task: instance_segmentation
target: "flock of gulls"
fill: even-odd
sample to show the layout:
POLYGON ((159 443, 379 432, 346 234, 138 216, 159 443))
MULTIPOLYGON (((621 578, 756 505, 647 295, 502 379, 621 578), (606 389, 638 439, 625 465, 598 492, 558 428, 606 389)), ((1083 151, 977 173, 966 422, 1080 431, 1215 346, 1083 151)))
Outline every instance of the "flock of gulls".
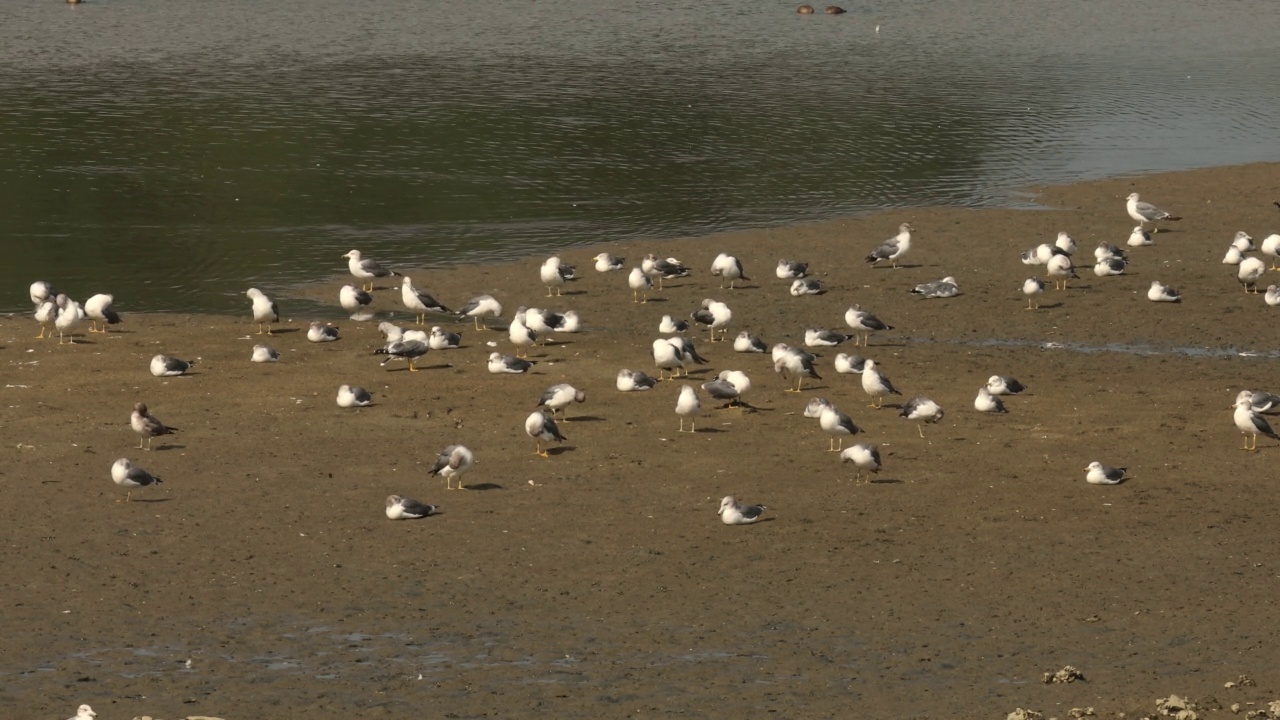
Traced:
MULTIPOLYGON (((735 353, 769 355, 775 371, 788 380, 787 392, 803 393, 806 379, 821 379, 819 357, 813 350, 847 345, 866 351, 874 334, 894 328, 857 303, 847 307, 843 329, 805 328, 804 347, 768 343, 745 329, 728 338, 736 316, 727 302, 707 297, 686 318, 663 314, 648 353, 657 377, 625 367, 617 372, 615 386, 619 392, 652 391, 662 382, 688 378, 688 365, 707 364, 690 334, 703 327, 708 343, 730 343, 735 353)), ((478 295, 454 311, 414 284, 411 278, 353 250, 346 254, 350 274, 361 283, 340 288, 339 303, 356 320, 370 320, 375 280, 398 277, 401 302, 422 327, 432 315, 458 322, 470 318, 478 329, 504 314, 503 304, 490 295, 478 295)), ((41 338, 57 336, 59 344, 75 344, 75 331, 88 319, 88 332, 109 332, 108 326, 122 322, 108 294, 93 295, 83 305, 56 291, 49 282, 37 281, 29 287, 41 338)), ((578 314, 520 306, 504 328, 513 352, 490 352, 485 366, 493 374, 525 374, 535 366, 527 351, 552 333, 575 333, 583 328, 578 314)), ((856 467, 855 481, 868 480, 883 468, 879 446, 864 441, 845 446, 846 440, 863 433, 850 416, 826 398, 813 397, 802 411, 829 437, 828 451, 856 467)), ((747 408, 752 379, 742 370, 724 370, 702 384, 681 383, 674 399, 679 432, 695 433, 704 398, 725 408, 747 408)), ((649 254, 629 269, 625 259, 601 252, 592 259, 597 273, 625 272, 634 304, 644 304, 669 281, 692 276, 690 268, 678 260, 649 254)), ((427 353, 461 348, 461 335, 436 324, 428 331, 383 322, 378 326, 387 343, 372 352, 384 356, 381 364, 403 359, 412 373, 427 353)), ((547 387, 523 425, 537 455, 549 458, 548 446, 567 440, 560 428, 569 406, 587 401, 587 393, 567 382, 547 387)), ((1044 277, 1028 277, 1021 286, 1032 312, 1049 281, 1064 289, 1077 274, 1075 241, 1066 232, 1021 254, 1023 264, 1044 267, 1044 277)), ((1280 410, 1280 396, 1244 389, 1235 400, 1233 422, 1245 437, 1244 450, 1256 450, 1258 435, 1280 440, 1263 414, 1280 410)), ((857 375, 872 408, 882 409, 886 397, 903 395, 879 363, 860 354, 837 353, 831 366, 834 373, 857 375)), ((1254 293, 1267 268, 1247 232, 1236 233, 1222 262, 1237 266, 1237 278, 1247 293, 1254 293)), ((1144 201, 1135 192, 1127 197, 1126 212, 1137 223, 1126 244, 1132 249, 1151 245, 1159 223, 1181 219, 1144 201)), ((464 489, 463 476, 476 464, 474 452, 461 444, 444 447, 429 473, 446 479, 446 490, 464 489)), ((978 391, 972 407, 985 413, 1008 413, 1004 400, 1028 389, 1015 378, 996 374, 978 391)), ((896 233, 865 255, 867 265, 896 267, 912 248, 914 227, 904 222, 896 233)), ((795 296, 825 293, 823 282, 811 277, 809 263, 781 258, 774 273, 795 296)), ((129 423, 140 438, 138 450, 150 450, 153 439, 180 431, 152 414, 145 403, 137 402, 129 423)), ((920 437, 925 437, 925 426, 943 421, 945 410, 929 397, 917 396, 902 401, 897 415, 916 423, 920 437)), ((258 288, 246 291, 258 335, 270 337, 280 318, 278 305, 258 288)), ((128 493, 163 482, 123 456, 111 465, 111 478, 128 493)), ((539 281, 553 298, 578 277, 576 268, 553 255, 539 267, 539 281)), ((739 258, 722 252, 711 262, 710 273, 726 292, 751 279, 739 258)), ((1094 252, 1093 272, 1100 277, 1125 274, 1129 251, 1102 241, 1094 252)), ((430 516, 438 507, 403 495, 388 496, 384 509, 389 520, 416 519, 430 516)), ((717 513, 726 525, 750 524, 762 519, 765 505, 742 505, 734 496, 725 496, 717 513)), ((955 276, 915 285, 909 292, 931 299, 948 299, 962 294, 955 276)), ((1126 470, 1094 461, 1085 468, 1086 482, 1112 486, 1127 480, 1126 470)), ((149 372, 158 378, 184 375, 195 362, 160 355, 151 358, 149 372)), ((340 408, 361 408, 374 402, 371 391, 344 383, 337 389, 336 402, 340 408)), ((306 338, 315 344, 339 340, 339 328, 317 321, 310 323, 306 338)), ((1180 302, 1180 292, 1155 280, 1147 295, 1152 302, 1180 302)), ((1259 246, 1275 270, 1280 259, 1280 235, 1270 235, 1259 246)), ((249 359, 256 363, 279 362, 280 354, 266 344, 256 344, 249 359)), ((1269 305, 1280 304, 1280 288, 1271 284, 1264 297, 1269 305)))

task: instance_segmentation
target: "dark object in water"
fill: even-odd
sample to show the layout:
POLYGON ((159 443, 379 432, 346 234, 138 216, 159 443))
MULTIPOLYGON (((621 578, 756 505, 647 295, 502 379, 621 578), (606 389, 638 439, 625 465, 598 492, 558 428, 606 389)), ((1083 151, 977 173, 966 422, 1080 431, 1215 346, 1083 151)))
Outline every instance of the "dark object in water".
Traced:
POLYGON ((814 8, 810 5, 805 4, 798 7, 796 12, 800 14, 812 14, 815 12, 814 8))
POLYGON ((824 12, 828 15, 834 15, 843 14, 847 11, 838 6, 827 6, 824 12))

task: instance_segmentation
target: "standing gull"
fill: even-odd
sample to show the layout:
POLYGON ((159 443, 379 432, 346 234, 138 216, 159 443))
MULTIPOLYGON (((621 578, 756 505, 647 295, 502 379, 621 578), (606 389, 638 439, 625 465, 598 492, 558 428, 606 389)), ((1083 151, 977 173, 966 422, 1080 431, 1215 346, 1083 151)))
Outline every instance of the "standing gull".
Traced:
POLYGON ((336 404, 341 408, 364 407, 370 405, 373 397, 372 393, 363 388, 343 384, 338 389, 336 399, 336 404))
POLYGON ((911 234, 914 229, 909 223, 902 223, 899 227, 897 235, 885 241, 865 258, 867 263, 874 266, 882 260, 890 260, 893 268, 897 268, 897 261, 909 251, 912 239, 911 234))
POLYGON ((153 438, 178 432, 178 428, 165 426, 159 419, 149 413, 146 405, 139 401, 134 407, 131 417, 131 428, 142 437, 138 448, 143 449, 143 439, 146 444, 146 449, 151 450, 151 442, 153 438))
POLYGON ((540 268, 540 279, 547 288, 547 297, 551 297, 553 287, 557 296, 561 296, 561 287, 569 280, 575 278, 575 268, 564 264, 558 256, 553 256, 544 261, 540 268))
POLYGON ((680 350, 666 338, 653 340, 651 348, 651 355, 659 372, 657 380, 665 380, 664 372, 670 372, 672 378, 677 376, 678 370, 683 369, 683 361, 680 350))
POLYGON ((349 260, 348 266, 351 274, 356 278, 362 281, 367 281, 367 286, 362 282, 362 289, 368 293, 374 290, 374 279, 400 275, 399 273, 386 269, 372 259, 363 258, 361 252, 353 249, 343 256, 349 260))
POLYGON ((339 305, 350 314, 351 319, 356 320, 368 318, 369 316, 365 311, 373 301, 373 297, 369 292, 357 288, 353 285, 348 284, 341 288, 339 294, 339 305))
POLYGON ((594 268, 599 272, 608 272, 622 269, 625 265, 625 258, 614 256, 608 253, 600 253, 593 258, 595 262, 594 268))
POLYGON ((869 312, 862 309, 860 305, 852 304, 845 313, 845 323, 857 332, 862 334, 862 347, 868 347, 870 333, 885 330, 890 330, 894 329, 869 312))
MULTIPOLYGON (((855 483, 861 481, 862 473, 865 470, 873 474, 878 473, 882 466, 880 453, 878 447, 867 444, 859 443, 843 450, 840 455, 841 462, 853 462, 857 470, 854 479, 855 483)), ((871 481, 870 475, 867 482, 871 481)))
MULTIPOLYGON (((1149 203, 1141 201, 1138 193, 1134 192, 1128 195, 1126 199, 1126 209, 1129 217, 1140 223, 1140 227, 1145 228, 1146 223, 1153 223, 1163 220, 1177 221, 1182 218, 1175 216, 1149 203)), ((1158 232, 1158 228, 1153 228, 1152 232, 1158 232)))
POLYGON ((656 379, 640 371, 634 371, 624 368, 617 373, 615 385, 618 391, 623 392, 643 391, 652 389, 657 383, 656 379))
POLYGON ((426 355, 431 348, 428 343, 418 339, 411 339, 406 336, 388 343, 385 347, 373 350, 373 354, 384 354, 388 356, 379 364, 384 366, 391 361, 398 358, 407 360, 409 372, 418 372, 415 360, 426 355))
POLYGON ((319 343, 324 342, 332 342, 339 339, 339 328, 321 321, 311 321, 307 334, 307 339, 311 342, 319 343))
POLYGON ((122 320, 119 314, 112 310, 113 296, 109 294, 97 294, 90 297, 84 304, 84 310, 91 323, 89 333, 99 332, 104 333, 108 332, 107 325, 112 324, 119 324, 122 320), (101 329, 96 328, 100 322, 101 329))
POLYGON ((714 260, 711 269, 711 275, 721 277, 721 288, 724 289, 724 280, 729 280, 729 290, 734 289, 734 282, 739 279, 750 282, 750 278, 746 276, 741 262, 737 257, 721 252, 714 260))
POLYGON ((1260 434, 1280 441, 1280 436, 1275 433, 1266 419, 1253 409, 1251 398, 1239 396, 1235 404, 1233 419, 1237 427, 1245 436, 1245 444, 1241 449, 1251 451, 1257 451, 1257 439, 1260 434), (1252 445, 1248 440, 1252 436, 1252 445))
POLYGON ((698 364, 707 364, 707 360, 697 352, 692 340, 686 337, 680 336, 674 336, 666 340, 675 348, 683 362, 694 362, 698 364))
POLYGON ((268 363, 277 362, 280 356, 278 352, 272 348, 262 345, 254 345, 251 357, 251 361, 257 363, 268 363))
POLYGON ((1237 270, 1237 276, 1246 293, 1258 294, 1257 283, 1265 274, 1267 270, 1266 263, 1261 259, 1254 257, 1248 257, 1241 262, 1237 270))
POLYGON ((647 274, 641 268, 637 267, 632 269, 628 277, 628 285, 633 291, 633 303, 647 303, 647 297, 648 291, 652 289, 652 283, 647 274))
POLYGON ((75 344, 74 330, 85 317, 85 313, 82 305, 64 295, 58 295, 57 300, 59 309, 54 324, 59 334, 59 345, 63 344, 64 333, 71 344, 75 344))
POLYGON ((1069 280, 1073 278, 1078 278, 1070 257, 1066 255, 1055 255, 1045 264, 1046 268, 1046 275, 1054 280, 1055 289, 1067 290, 1069 280))
POLYGON ((778 355, 774 362, 774 370, 787 378, 788 373, 796 378, 796 388, 787 387, 786 392, 803 392, 803 378, 821 379, 816 370, 814 364, 817 356, 797 348, 786 347, 786 349, 778 355))
POLYGON ((1068 255, 1073 255, 1077 247, 1073 238, 1067 232, 1061 231, 1057 233, 1054 245, 1068 255))
POLYGON ((179 376, 186 373, 196 361, 185 361, 178 359, 169 357, 163 354, 157 354, 151 359, 149 368, 152 375, 156 377, 166 377, 179 376))
POLYGON ((57 293, 52 284, 46 281, 34 281, 29 288, 29 296, 34 306, 38 306, 42 304, 46 301, 56 297, 57 293))
POLYGON ((525 420, 525 430, 528 435, 535 440, 535 454, 544 457, 550 457, 549 453, 542 448, 542 442, 563 442, 568 439, 561 434, 554 420, 548 417, 542 411, 535 411, 525 420))
POLYGON ((717 331, 720 331, 721 339, 728 333, 724 328, 732 321, 732 312, 726 303, 708 298, 703 300, 701 308, 692 312, 691 317, 697 322, 708 326, 710 337, 710 342, 716 342, 717 331))
POLYGON ((1107 466, 1097 461, 1093 461, 1085 468, 1086 476, 1086 482, 1090 484, 1101 485, 1115 485, 1119 484, 1125 480, 1126 468, 1115 468, 1107 466))
POLYGON ((686 417, 690 418, 690 433, 696 432, 696 416, 700 413, 701 405, 695 389, 691 385, 685 384, 681 388, 674 411, 680 418, 680 425, 679 432, 685 432, 683 425, 686 417))
POLYGON ((776 271, 776 276, 780 279, 792 279, 803 278, 807 276, 809 267, 807 263, 786 259, 779 259, 776 271))
POLYGON ((161 478, 153 475, 140 467, 135 466, 126 458, 118 458, 111 467, 111 475, 114 482, 121 487, 127 488, 125 502, 131 501, 131 493, 134 488, 151 486, 163 482, 161 478))
POLYGON ((1025 309, 1031 311, 1039 308, 1038 297, 1044 292, 1045 282, 1035 277, 1030 277, 1023 281, 1022 292, 1028 299, 1028 307, 1025 309))
POLYGON ((1181 299, 1181 293, 1172 287, 1164 285, 1157 280, 1153 280, 1151 285, 1147 293, 1147 297, 1150 301, 1157 302, 1169 302, 1178 303, 1181 299))
POLYGON ((875 399, 875 403, 869 406, 879 409, 883 406, 883 397, 889 395, 901 395, 902 393, 895 388, 888 377, 883 374, 873 360, 868 359, 865 363, 861 379, 861 383, 864 390, 868 395, 875 399))
MULTIPOLYGON (((587 396, 586 392, 578 389, 567 383, 560 383, 551 386, 541 395, 537 404, 538 407, 545 407, 551 411, 552 418, 554 418, 557 410, 564 410, 575 402, 580 403, 585 402, 587 396)), ((563 412, 561 418, 562 422, 568 422, 567 412, 563 412)))
POLYGON ((824 408, 819 417, 819 423, 822 430, 830 435, 828 452, 839 452, 843 450, 843 437, 860 433, 860 429, 855 425, 850 417, 833 406, 828 405, 824 408), (839 439, 839 446, 835 443, 839 439))
POLYGON ((464 445, 456 444, 445 447, 438 456, 429 474, 446 478, 446 490, 452 490, 452 480, 456 478, 458 482, 457 490, 465 489, 462 483, 462 476, 475 465, 474 453, 464 445))
POLYGON ((59 308, 55 297, 46 299, 37 306, 34 313, 34 317, 40 326, 40 333, 36 339, 44 339, 48 330, 48 337, 52 339, 53 333, 53 326, 56 320, 59 308))
POLYGON ((1270 234, 1261 242, 1260 249, 1263 254, 1272 258, 1270 268, 1273 271, 1280 270, 1276 265, 1278 257, 1280 259, 1280 234, 1270 234))
POLYGON ((485 316, 500 317, 502 312, 502 305, 490 295, 484 294, 475 297, 470 300, 459 309, 459 317, 472 317, 477 330, 481 329, 481 318, 485 316))
POLYGON ((654 254, 648 254, 642 261, 642 271, 650 277, 658 279, 658 289, 663 290, 663 280, 678 277, 685 277, 689 275, 689 271, 685 265, 675 258, 660 259, 654 254))
POLYGON ((437 509, 437 505, 424 504, 414 499, 397 495, 391 495, 386 499, 385 510, 387 518, 393 520, 420 519, 428 516, 437 509))
POLYGON ((497 352, 492 352, 487 358, 487 368, 490 373, 497 374, 521 374, 526 373, 537 363, 497 352))
POLYGON ((265 334, 271 335, 271 323, 279 323, 279 316, 278 305, 257 288, 251 288, 245 292, 247 297, 251 299, 253 319, 259 326, 259 331, 255 334, 264 334, 263 326, 266 327, 265 334))
POLYGON ((508 327, 508 334, 510 340, 515 347, 515 353, 517 357, 527 357, 528 351, 528 347, 535 344, 538 336, 536 332, 529 328, 525 323, 521 316, 517 315, 512 320, 508 327))
POLYGON ((917 397, 907 402, 899 412, 899 416, 916 421, 920 437, 924 437, 922 428, 924 423, 938 423, 944 416, 944 411, 937 403, 925 397, 917 397))
POLYGON ((733 496, 726 496, 721 501, 718 514, 725 525, 737 525, 750 524, 758 521, 767 507, 763 505, 740 505, 733 496))
POLYGON ((402 301, 406 308, 416 313, 418 326, 424 324, 426 313, 451 314, 450 310, 439 302, 427 292, 416 290, 409 276, 403 276, 401 285, 402 301))
POLYGON ((710 381, 702 384, 701 389, 709 395, 713 400, 726 401, 725 408, 735 406, 738 402, 740 394, 735 386, 730 382, 720 377, 716 377, 710 381))
POLYGON ((974 407, 978 412, 995 413, 1006 413, 1007 411, 1001 399, 990 392, 987 387, 981 387, 974 402, 974 407))

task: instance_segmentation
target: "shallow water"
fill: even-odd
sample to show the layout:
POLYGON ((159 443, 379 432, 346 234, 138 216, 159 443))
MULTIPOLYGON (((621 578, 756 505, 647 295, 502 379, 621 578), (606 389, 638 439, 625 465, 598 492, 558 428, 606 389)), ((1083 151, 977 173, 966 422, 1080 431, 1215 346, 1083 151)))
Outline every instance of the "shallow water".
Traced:
POLYGON ((316 0, 305 5, 94 0, 75 7, 47 1, 13 8, 0 32, 0 241, 10 261, 0 266, 0 310, 27 310, 26 286, 37 278, 52 280, 74 297, 113 291, 121 310, 220 311, 243 308, 243 290, 253 284, 271 291, 345 271, 341 255, 351 248, 401 266, 489 260, 605 241, 681 236, 826 218, 903 205, 1026 205, 1025 186, 1121 174, 1280 159, 1273 118, 1280 114, 1280 81, 1273 70, 1280 18, 1269 2, 1021 3, 865 2, 839 17, 797 16, 786 2, 727 8, 651 2, 424 4, 316 0))

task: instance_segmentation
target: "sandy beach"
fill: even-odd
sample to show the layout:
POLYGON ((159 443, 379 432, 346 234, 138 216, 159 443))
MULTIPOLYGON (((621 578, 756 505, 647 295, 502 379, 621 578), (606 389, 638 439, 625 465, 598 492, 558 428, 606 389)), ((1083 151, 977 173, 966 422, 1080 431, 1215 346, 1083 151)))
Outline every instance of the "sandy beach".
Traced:
MULTIPOLYGON (((310 344, 298 297, 335 303, 346 273, 279 300, 284 318, 273 338, 257 337, 247 311, 234 317, 133 314, 118 296, 125 323, 70 347, 41 339, 29 314, 0 318, 8 582, 0 590, 0 708, 7 717, 66 717, 88 702, 103 720, 149 715, 157 718, 560 717, 1002 718, 1019 706, 1062 718, 1074 707, 1139 718, 1175 692, 1210 711, 1237 703, 1252 711, 1280 698, 1280 575, 1275 557, 1276 441, 1261 438, 1259 453, 1243 452, 1230 407, 1240 388, 1278 392, 1275 313, 1220 261, 1237 229, 1261 239, 1280 230, 1280 166, 1250 165, 1034 189, 1046 210, 919 208, 796 227, 563 251, 581 278, 550 299, 537 275, 543 256, 506 264, 402 270, 450 307, 487 292, 504 303, 503 328, 518 305, 579 311, 586 329, 533 349, 531 374, 494 376, 484 366, 490 351, 512 352, 506 333, 439 318, 429 322, 463 333, 463 348, 430 353, 411 374, 401 361, 380 367, 378 322, 339 321, 340 341, 310 344), (857 302, 896 328, 872 336, 870 347, 819 349, 821 380, 793 394, 766 355, 740 354, 691 330, 708 365, 689 368, 695 387, 726 368, 751 375, 750 410, 720 409, 705 394, 697 433, 677 433, 677 380, 643 393, 618 393, 613 378, 623 366, 656 374, 648 351, 663 313, 686 318, 707 297, 733 308, 729 337, 745 329, 772 343, 802 344, 805 327, 842 330, 845 308, 857 302), (879 446, 885 463, 875 482, 858 484, 802 407, 811 396, 831 399, 879 446), (1061 231, 1076 239, 1081 277, 1028 313, 1021 281, 1044 270, 1019 263, 1019 254, 1061 231), (1137 249, 1125 276, 1096 278, 1091 253, 1100 241, 1123 245, 1132 227, 1123 199, 1132 192, 1183 217, 1137 249), (596 273, 589 258, 602 251, 628 257, 628 268, 648 252, 681 258, 693 271, 635 305, 624 272, 596 273), (588 392, 561 428, 569 440, 541 459, 522 425, 545 388, 566 381, 588 392), (856 376, 835 374, 831 359, 841 350, 873 358, 904 394, 873 410, 856 376), (998 416, 974 411, 974 395, 992 374, 1015 376, 1030 388, 998 416), (469 445, 478 461, 458 492, 426 473, 446 444, 469 445), (862 258, 906 221, 918 232, 902 268, 868 267, 862 258), (808 261, 829 292, 793 298, 773 270, 780 257, 808 261), (127 420, 136 401, 181 431, 141 451, 127 420), (125 502, 108 469, 123 456, 164 479, 125 502), (769 506, 762 523, 727 528, 715 514, 723 495, 769 506), (442 506, 435 517, 389 522, 382 503, 394 493, 442 506), (916 395, 937 400, 947 416, 920 433, 896 408, 916 395), (707 271, 720 251, 741 257, 752 282, 728 291, 707 271), (1130 481, 1108 488, 1084 483, 1084 467, 1093 460, 1128 469, 1130 481), (146 367, 156 353, 199 362, 187 377, 152 378, 146 367), (959 297, 927 301, 907 291, 944 275, 957 277, 959 297), (341 410, 333 399, 341 383, 373 391, 372 407, 341 410), (1157 278, 1184 293, 1181 304, 1149 303, 1145 290, 1157 278), (282 352, 276 365, 248 362, 258 341, 282 352), (1046 685, 1041 676, 1072 665, 1085 680, 1046 685)), ((396 282, 378 281, 374 307, 409 327, 396 282)))

